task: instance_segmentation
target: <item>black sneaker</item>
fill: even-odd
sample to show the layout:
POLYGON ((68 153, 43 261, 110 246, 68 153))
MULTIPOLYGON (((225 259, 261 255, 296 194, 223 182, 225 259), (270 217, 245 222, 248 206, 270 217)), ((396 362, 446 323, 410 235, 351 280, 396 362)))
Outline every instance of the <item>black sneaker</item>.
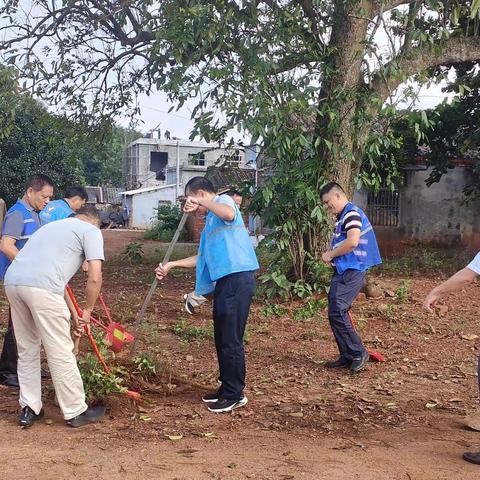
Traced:
POLYGON ((361 371, 369 360, 369 355, 366 351, 365 353, 362 357, 357 359, 353 359, 351 364, 350 371, 353 373, 357 373, 361 371))
POLYGON ((235 400, 223 399, 221 398, 210 406, 208 408, 209 411, 216 413, 220 413, 229 412, 237 408, 245 406, 248 402, 247 396, 242 396, 239 400, 235 400))
POLYGON ((22 408, 18 423, 20 426, 26 428, 32 426, 35 421, 43 417, 44 416, 44 412, 43 407, 39 413, 40 414, 35 414, 35 412, 28 406, 22 408))
POLYGON ((202 401, 206 403, 214 403, 218 401, 220 397, 218 390, 217 391, 205 394, 202 398, 202 401))
POLYGON ((480 452, 465 452, 463 455, 463 459, 468 462, 471 463, 478 465, 480 465, 480 452))
POLYGON ((73 418, 66 421, 67 425, 72 426, 70 427, 76 428, 84 426, 91 423, 94 423, 101 419, 105 414, 106 410, 104 406, 98 406, 90 407, 85 411, 81 414, 73 418))
POLYGON ((338 368, 346 368, 351 366, 352 362, 353 361, 342 356, 341 356, 337 359, 338 360, 325 362, 324 366, 327 368, 333 369, 338 368))

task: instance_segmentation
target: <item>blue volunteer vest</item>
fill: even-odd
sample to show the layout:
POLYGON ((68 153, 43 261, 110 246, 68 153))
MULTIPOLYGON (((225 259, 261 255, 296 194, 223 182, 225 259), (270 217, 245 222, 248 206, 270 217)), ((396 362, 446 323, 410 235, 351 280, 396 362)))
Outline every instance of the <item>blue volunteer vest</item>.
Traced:
POLYGON ((375 265, 381 264, 382 262, 378 246, 373 228, 364 212, 360 208, 349 202, 345 207, 339 219, 336 224, 335 232, 332 241, 332 249, 336 248, 347 239, 347 233, 342 230, 343 221, 348 212, 355 211, 360 215, 362 223, 359 244, 352 252, 346 254, 335 258, 333 262, 338 273, 342 274, 346 270, 351 269, 361 271, 365 271, 375 265))
POLYGON ((69 205, 66 200, 62 199, 50 201, 40 213, 39 215, 42 225, 55 221, 67 218, 76 212, 72 209, 69 205))
POLYGON ((201 235, 196 268, 196 283, 195 292, 200 295, 211 293, 214 289, 216 281, 226 276, 234 273, 258 270, 259 266, 251 239, 245 226, 240 212, 235 205, 236 213, 235 220, 227 223, 222 220, 211 212, 207 213, 205 227, 201 235))
MULTIPOLYGON (((13 212, 17 211, 21 212, 24 220, 23 224, 24 223, 21 237, 16 241, 15 245, 17 249, 21 250, 31 236, 40 226, 33 217, 30 211, 19 201, 18 201, 8 210, 7 215, 13 212)), ((11 263, 8 257, 2 252, 0 252, 0 280, 3 280, 6 271, 11 263)))

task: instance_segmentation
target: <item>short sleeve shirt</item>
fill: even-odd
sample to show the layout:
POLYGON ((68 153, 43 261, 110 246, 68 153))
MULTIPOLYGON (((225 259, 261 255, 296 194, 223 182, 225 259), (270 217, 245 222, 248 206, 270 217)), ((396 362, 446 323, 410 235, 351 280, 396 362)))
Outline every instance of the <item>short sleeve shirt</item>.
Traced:
POLYGON ((68 218, 45 225, 34 234, 15 258, 5 274, 4 286, 13 285, 37 287, 62 295, 67 284, 80 267, 84 260, 104 260, 103 239, 101 231, 90 223, 74 218, 68 218))
MULTIPOLYGON (((17 210, 6 214, 2 230, 2 236, 6 236, 19 240, 22 235, 24 227, 24 219, 22 213, 17 210)), ((33 208, 24 201, 20 199, 20 201, 31 214, 36 223, 40 225, 40 221, 39 214, 33 208)))
POLYGON ((479 275, 480 275, 480 251, 470 263, 467 267, 468 268, 473 271, 479 275))

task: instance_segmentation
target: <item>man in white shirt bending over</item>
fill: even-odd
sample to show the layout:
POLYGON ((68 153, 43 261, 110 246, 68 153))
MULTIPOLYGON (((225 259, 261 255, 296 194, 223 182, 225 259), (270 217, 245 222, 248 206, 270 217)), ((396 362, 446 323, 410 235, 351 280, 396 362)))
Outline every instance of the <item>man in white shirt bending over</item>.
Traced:
MULTIPOLYGON (((79 209, 75 217, 49 223, 33 234, 23 249, 18 253, 5 274, 4 287, 10 304, 18 351, 18 371, 21 412, 18 425, 28 428, 43 415, 41 392, 40 357, 40 345, 44 346, 57 398, 67 425, 75 428, 100 420, 104 413, 104 407, 89 408, 86 403, 83 384, 73 352, 73 342, 70 335, 70 312, 64 297, 65 287, 84 261, 88 262, 88 275, 85 294, 85 304, 81 323, 88 323, 102 284, 102 263, 104 259, 103 238, 99 228, 99 212, 94 206, 88 205, 79 209)), ((77 330, 83 326, 77 324, 77 330)))

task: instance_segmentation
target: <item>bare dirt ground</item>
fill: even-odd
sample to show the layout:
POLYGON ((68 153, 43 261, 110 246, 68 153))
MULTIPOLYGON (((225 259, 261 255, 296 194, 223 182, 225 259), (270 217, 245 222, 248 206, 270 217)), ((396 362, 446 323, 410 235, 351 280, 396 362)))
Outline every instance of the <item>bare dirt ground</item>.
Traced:
MULTIPOLYGON (((369 363, 368 368, 356 377, 345 371, 326 371, 321 362, 337 356, 324 308, 312 318, 294 320, 301 302, 283 304, 287 312, 277 316, 267 312, 263 299, 254 304, 247 331, 248 406, 226 415, 210 414, 200 400, 205 387, 215 387, 217 371, 211 331, 210 306, 205 306, 193 317, 184 313, 181 295, 194 286, 192 274, 178 273, 160 286, 145 321, 145 334, 139 348, 160 364, 158 376, 145 382, 132 375, 128 386, 141 391, 143 402, 135 405, 124 396, 114 395, 107 400, 108 415, 101 423, 76 430, 66 428, 54 402, 51 382, 45 382, 46 419, 25 431, 16 426, 18 410, 17 391, 0 386, 0 479, 24 480, 71 479, 213 479, 450 480, 479 479, 480 467, 466 463, 460 458, 464 450, 480 449, 480 434, 463 429, 461 419, 477 409, 476 363, 479 328, 480 288, 477 284, 452 297, 436 315, 422 311, 421 304, 426 293, 441 278, 413 275, 376 273, 375 279, 385 293, 378 299, 359 298, 352 309, 367 346, 384 353, 387 363, 369 363)), ((107 256, 103 292, 116 320, 132 325, 153 276, 154 260, 148 259, 141 266, 132 266, 118 254, 127 242, 140 241, 136 232, 105 231, 107 256)), ((0 296, 0 327, 6 324, 6 301, 0 296)), ((115 362, 128 366, 128 352, 119 353, 115 362)), ((145 242, 144 250, 150 254, 159 246, 156 242, 145 242)), ((79 275, 73 283, 80 298, 83 280, 79 275)))

